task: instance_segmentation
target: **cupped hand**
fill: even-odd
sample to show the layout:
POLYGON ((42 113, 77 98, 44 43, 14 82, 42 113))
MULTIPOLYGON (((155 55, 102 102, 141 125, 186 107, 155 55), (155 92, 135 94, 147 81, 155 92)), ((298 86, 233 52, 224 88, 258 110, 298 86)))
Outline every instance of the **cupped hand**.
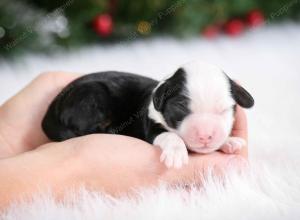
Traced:
POLYGON ((61 72, 50 72, 48 73, 43 73, 36 78, 27 86, 6 102, 0 107, 0 142, 5 148, 0 149, 0 158, 6 156, 14 155, 20 153, 33 149, 49 141, 41 129, 41 121, 46 112, 49 105, 54 98, 63 88, 67 84, 80 75, 61 72))
MULTIPOLYGON (((49 105, 53 99, 62 89, 65 86, 80 75, 58 72, 44 74, 38 77, 20 92, 5 103, 0 109, 0 158, 12 156, 37 148, 33 153, 39 152, 50 163, 54 163, 60 155, 69 155, 65 158, 72 158, 68 164, 66 170, 72 167, 73 176, 77 176, 72 183, 68 180, 64 180, 70 184, 85 184, 91 188, 112 193, 121 191, 125 191, 136 186, 147 186, 156 184, 160 179, 170 183, 183 181, 194 180, 196 171, 206 170, 209 167, 222 168, 228 164, 231 160, 241 158, 247 158, 247 146, 243 147, 242 151, 234 155, 230 155, 219 152, 205 155, 195 154, 189 154, 189 164, 180 169, 168 169, 159 160, 161 152, 159 148, 156 148, 146 142, 130 137, 118 135, 98 134, 75 138, 59 143, 51 143, 44 134, 41 128, 41 121, 49 105)), ((234 126, 233 125, 232 136, 244 138, 247 141, 247 122, 245 113, 242 108, 237 107, 234 126)), ((62 169, 56 171, 59 172, 68 172, 62 169)), ((64 185, 68 188, 68 183, 64 185)), ((43 173, 48 174, 44 170, 43 173)))

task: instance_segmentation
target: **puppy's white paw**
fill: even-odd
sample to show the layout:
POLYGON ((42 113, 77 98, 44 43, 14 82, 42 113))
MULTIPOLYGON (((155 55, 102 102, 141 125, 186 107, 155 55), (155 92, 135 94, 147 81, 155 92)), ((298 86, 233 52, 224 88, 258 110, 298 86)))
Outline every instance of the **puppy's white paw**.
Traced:
POLYGON ((160 159, 160 161, 165 163, 165 165, 169 168, 173 167, 177 168, 181 168, 183 165, 188 163, 188 152, 184 142, 183 141, 177 134, 170 132, 164 132, 156 137, 153 144, 158 146, 162 149, 162 153, 160 159))
POLYGON ((222 145, 221 149, 224 153, 231 154, 239 153, 242 148, 242 147, 246 145, 246 141, 244 139, 237 137, 229 137, 226 142, 222 145))

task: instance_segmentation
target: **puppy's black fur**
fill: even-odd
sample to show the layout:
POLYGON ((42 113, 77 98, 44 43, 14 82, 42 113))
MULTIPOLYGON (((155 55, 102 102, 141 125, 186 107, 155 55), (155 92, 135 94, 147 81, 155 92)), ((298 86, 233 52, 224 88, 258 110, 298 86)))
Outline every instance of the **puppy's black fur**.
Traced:
POLYGON ((154 106, 157 111, 161 112, 165 120, 169 127, 173 128, 177 128, 180 123, 190 112, 188 105, 190 101, 188 97, 183 94, 187 94, 186 87, 185 88, 186 82, 186 75, 185 71, 181 68, 179 68, 172 77, 160 86, 156 91, 154 95, 153 100, 154 106))
POLYGON ((241 106, 245 108, 251 108, 254 104, 254 100, 252 96, 242 87, 236 83, 228 77, 230 83, 231 89, 231 94, 234 100, 241 106))
POLYGON ((156 123, 148 117, 148 107, 152 99, 156 109, 162 112, 167 122, 171 127, 175 127, 188 113, 186 106, 188 99, 181 95, 184 89, 185 75, 184 70, 178 70, 173 76, 159 87, 153 95, 154 88, 158 85, 158 81, 145 77, 133 74, 120 72, 103 72, 86 75, 70 83, 55 99, 51 104, 42 122, 42 127, 47 136, 54 141, 61 141, 75 137, 96 133, 102 133, 121 134, 139 138, 152 143, 155 137, 166 130, 160 124, 156 123))

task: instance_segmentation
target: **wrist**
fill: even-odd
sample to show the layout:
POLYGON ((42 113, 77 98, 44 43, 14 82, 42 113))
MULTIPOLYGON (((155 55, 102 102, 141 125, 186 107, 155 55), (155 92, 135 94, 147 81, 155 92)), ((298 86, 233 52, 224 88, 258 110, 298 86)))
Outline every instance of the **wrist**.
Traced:
POLYGON ((77 186, 78 179, 76 171, 77 162, 73 156, 71 151, 63 146, 56 146, 59 144, 48 144, 38 149, 20 154, 16 156, 0 160, 0 207, 8 206, 13 201, 31 199, 36 193, 47 192, 49 189, 55 196, 58 200, 64 196, 65 192, 77 186))

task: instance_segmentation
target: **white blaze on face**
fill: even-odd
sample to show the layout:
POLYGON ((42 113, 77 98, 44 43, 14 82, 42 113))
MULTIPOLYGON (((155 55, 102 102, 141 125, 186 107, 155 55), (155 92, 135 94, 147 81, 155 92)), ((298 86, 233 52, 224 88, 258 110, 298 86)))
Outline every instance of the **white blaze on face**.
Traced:
POLYGON ((186 86, 187 90, 187 95, 190 99, 190 104, 189 109, 191 110, 191 114, 184 119, 178 128, 177 132, 183 139, 189 149, 196 152, 203 153, 208 153, 216 150, 225 142, 231 131, 233 120, 233 106, 235 102, 231 96, 229 82, 222 70, 212 65, 200 62, 192 62, 183 66, 187 77, 187 82, 186 86))

